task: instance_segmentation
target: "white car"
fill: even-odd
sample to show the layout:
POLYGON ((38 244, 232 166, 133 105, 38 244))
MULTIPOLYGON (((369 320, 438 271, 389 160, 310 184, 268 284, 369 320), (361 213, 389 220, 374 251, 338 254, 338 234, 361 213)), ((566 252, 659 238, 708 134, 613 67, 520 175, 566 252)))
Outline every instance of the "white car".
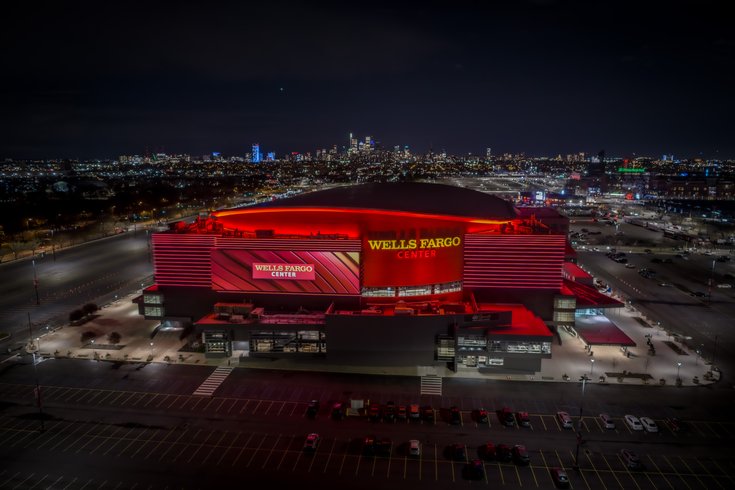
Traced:
POLYGON ((599 416, 602 422, 605 429, 611 429, 611 430, 615 429, 615 424, 611 417, 607 414, 602 412, 599 416))
POLYGON ((643 430, 643 427, 639 419, 635 416, 630 414, 626 414, 624 418, 625 422, 629 426, 631 430, 638 431, 643 430))
POLYGON ((648 417, 641 417, 640 422, 643 426, 647 432, 658 432, 658 427, 654 420, 648 417))
POLYGON ((728 283, 721 283, 716 286, 719 288, 732 288, 732 285, 728 283))
POLYGON ((420 456, 421 450, 421 444, 419 440, 409 440, 409 454, 412 456, 420 456))

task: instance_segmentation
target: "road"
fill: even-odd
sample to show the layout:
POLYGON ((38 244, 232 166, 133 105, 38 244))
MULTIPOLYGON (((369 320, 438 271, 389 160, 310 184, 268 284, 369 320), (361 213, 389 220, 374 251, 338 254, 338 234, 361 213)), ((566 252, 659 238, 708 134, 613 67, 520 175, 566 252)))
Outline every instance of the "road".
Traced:
POLYGON ((0 332, 8 332, 13 336, 0 344, 0 350, 4 351, 18 342, 26 342, 28 338, 28 314, 30 316, 34 332, 68 322, 68 313, 91 301, 101 305, 114 299, 115 294, 123 295, 141 287, 141 279, 152 275, 149 248, 149 233, 137 229, 136 233, 130 232, 57 251, 55 257, 47 252, 43 257, 37 256, 35 260, 25 259, 0 265, 3 280, 0 284, 0 332), (38 305, 34 285, 34 275, 38 281, 38 305))
POLYGON ((527 383, 457 379, 445 383, 445 396, 420 396, 417 378, 301 373, 243 369, 234 370, 212 397, 194 396, 193 391, 213 371, 213 367, 117 364, 91 361, 50 360, 37 365, 46 416, 42 433, 33 403, 35 375, 27 357, 0 365, 0 434, 0 488, 211 488, 215 485, 292 484, 310 488, 372 488, 376 486, 443 489, 471 485, 511 488, 553 488, 549 470, 553 467, 565 467, 575 489, 733 488, 735 463, 729 450, 735 433, 730 392, 705 388, 587 386, 581 432, 585 442, 580 452, 580 472, 573 472, 575 432, 561 428, 554 413, 562 409, 577 417, 582 394, 578 384, 527 383), (433 404, 438 413, 433 421, 370 422, 363 416, 333 421, 328 410, 332 402, 356 398, 382 402, 433 404), (477 448, 486 442, 526 445, 532 462, 528 466, 492 460, 483 461, 481 479, 471 481, 464 472, 468 460, 477 458, 477 448), (503 406, 530 411, 531 428, 501 426, 492 411, 503 406), (659 433, 631 432, 621 420, 625 412, 650 416, 659 424, 659 433), (371 458, 362 452, 365 435, 391 439, 387 454, 371 458), (643 471, 630 471, 619 456, 622 447, 635 450, 646 464, 643 471), (302 450, 307 433, 320 433, 322 443, 313 454, 302 450), (689 420, 688 432, 674 433, 666 419, 675 416, 689 420), (322 407, 314 421, 304 416, 308 400, 319 399, 322 407), (407 440, 420 439, 423 450, 419 459, 407 456, 407 440), (605 431, 596 415, 603 411, 611 414, 618 427, 605 431), (449 457, 448 448, 457 443, 466 445, 466 455, 457 461, 449 457), (460 425, 449 424, 448 408, 454 404, 461 409, 460 425), (476 420, 475 409, 484 406, 492 412, 487 423, 476 420))

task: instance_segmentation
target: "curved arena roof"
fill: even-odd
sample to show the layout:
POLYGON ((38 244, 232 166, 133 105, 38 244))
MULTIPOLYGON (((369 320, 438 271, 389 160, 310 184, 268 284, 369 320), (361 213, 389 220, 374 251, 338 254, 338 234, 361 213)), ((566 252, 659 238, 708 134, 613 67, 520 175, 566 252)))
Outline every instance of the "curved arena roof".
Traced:
POLYGON ((284 199, 259 204, 247 208, 251 210, 261 208, 318 208, 379 210, 485 219, 518 219, 518 213, 511 203, 498 197, 477 191, 449 185, 432 183, 370 183, 358 185, 345 186, 307 193, 284 199))

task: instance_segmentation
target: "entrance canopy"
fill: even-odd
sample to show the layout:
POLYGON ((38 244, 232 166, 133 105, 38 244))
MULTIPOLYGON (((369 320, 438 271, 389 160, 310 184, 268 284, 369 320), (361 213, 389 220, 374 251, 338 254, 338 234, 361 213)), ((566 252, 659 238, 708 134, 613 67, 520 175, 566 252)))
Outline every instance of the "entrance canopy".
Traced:
POLYGON ((632 347, 637 345, 635 342, 608 318, 602 315, 591 315, 587 316, 577 316, 575 324, 575 329, 584 342, 590 345, 608 345, 632 347))

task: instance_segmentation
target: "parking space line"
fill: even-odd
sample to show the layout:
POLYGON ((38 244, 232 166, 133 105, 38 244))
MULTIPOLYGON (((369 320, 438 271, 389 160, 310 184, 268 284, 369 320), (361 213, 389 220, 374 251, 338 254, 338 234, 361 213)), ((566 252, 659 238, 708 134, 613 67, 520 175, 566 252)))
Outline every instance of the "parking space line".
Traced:
POLYGON ((254 409, 252 413, 255 414, 257 411, 263 400, 258 400, 258 402, 254 409))
POLYGON ((283 409, 286 405, 287 403, 291 403, 289 402, 284 402, 286 401, 282 402, 281 403, 281 407, 278 411, 276 415, 276 416, 280 416, 283 409))
POLYGON ((218 412, 222 407, 225 402, 231 400, 228 398, 223 398, 221 402, 217 407, 215 410, 215 412, 218 412))
POLYGON ((711 426, 709 422, 703 422, 714 436, 718 438, 722 438, 722 436, 719 431, 714 430, 712 426, 711 426))
POLYGON ((237 432, 234 438, 228 446, 221 454, 216 464, 218 466, 221 464, 226 454, 234 447, 236 442, 240 438, 241 432, 237 432))
MULTIPOLYGON (((179 457, 181 457, 185 451, 195 444, 194 442, 183 442, 182 445, 184 446, 180 451, 172 460, 172 462, 174 462, 178 461, 179 457)), ((202 431, 202 429, 198 429, 196 433, 194 435, 190 440, 195 442, 198 436, 202 431)))
MULTIPOLYGON (((184 429, 184 430, 179 436, 164 452, 159 458, 158 461, 162 461, 163 459, 173 447, 177 446, 176 445, 181 439, 188 431, 188 429, 184 429)), ((151 452, 146 458, 150 456, 151 452)))
POLYGON ((239 413, 242 414, 247 408, 250 402, 250 400, 245 400, 245 404, 244 405, 240 411, 239 413))
POLYGON ((548 431, 548 427, 547 429, 544 419, 543 415, 539 416, 540 419, 544 428, 544 431, 548 431))
POLYGON ((137 392, 130 392, 130 394, 125 400, 121 402, 120 406, 122 406, 126 404, 131 398, 137 395, 137 392))
POLYGON ((158 448, 168 437, 171 434, 175 432, 176 428, 174 427, 169 430, 147 454, 144 458, 144 460, 149 458, 158 448))
MULTIPOLYGON (((154 430, 152 434, 151 433, 151 438, 143 440, 138 441, 143 443, 135 450, 135 451, 130 457, 131 459, 136 457, 136 456, 148 443, 156 441, 155 440, 154 436, 155 432, 154 430)), ((164 437, 164 438, 168 436, 169 432, 167 432, 164 437)))
POLYGON ((128 436, 129 435, 136 429, 132 428, 130 429, 129 429, 127 433, 125 433, 123 437, 117 438, 117 439, 114 444, 103 453, 103 455, 106 455, 123 440, 127 440, 128 436))
POLYGON ((607 490, 607 487, 604 481, 601 476, 599 471, 596 467, 590 456, 589 452, 585 451, 584 452, 595 474, 605 490, 607 490))
MULTIPOLYGON (((533 465, 529 465, 529 468, 533 477, 535 484, 538 488, 539 484, 533 468, 534 467, 533 465)), ((487 477, 487 475, 485 472, 485 476, 486 484, 489 484, 487 477)), ((485 469, 485 466, 483 462, 483 469, 485 469)))
POLYGON ((86 488, 93 480, 91 479, 81 487, 80 490, 84 490, 84 488, 86 488))
POLYGON ((560 426, 556 416, 554 416, 553 419, 555 423, 558 430, 558 431, 562 431, 561 426, 560 426))
POLYGON ((6 483, 10 482, 11 481, 17 477, 19 474, 20 476, 20 472, 17 472, 11 477, 4 481, 0 486, 0 487, 4 487, 6 483))
MULTIPOLYGON (((14 447, 24 441, 29 437, 36 435, 40 435, 40 432, 36 429, 32 429, 29 427, 25 427, 21 429, 9 428, 3 428, 3 430, 17 431, 18 436, 24 432, 26 434, 14 441, 10 447, 14 447)), ((22 421, 17 425, 22 425, 23 423, 22 421)))
POLYGON ((505 481, 504 476, 501 465, 498 463, 496 463, 498 467, 499 472, 501 479, 502 484, 505 485, 505 481))
POLYGON ((386 477, 389 478, 390 473, 390 469, 392 461, 392 452, 393 446, 391 442, 391 446, 389 451, 388 460, 388 465, 386 473, 386 477))
POLYGON ((202 412, 206 412, 210 405, 216 401, 217 401, 217 398, 211 397, 213 398, 210 398, 207 404, 202 408, 202 412))
POLYGON ((155 406, 155 408, 158 408, 167 401, 171 397, 175 397, 178 395, 170 394, 162 394, 163 396, 162 400, 159 401, 155 406))
POLYGON ((671 463, 665 455, 662 455, 663 458, 667 463, 673 471, 686 486, 691 490, 691 487, 686 480, 683 479, 681 475, 671 463))
POLYGON ((594 420, 599 429, 602 434, 603 432, 604 434, 605 430, 600 423, 597 416, 592 420, 594 420))
POLYGON ((303 451, 299 451, 297 455, 297 456, 296 460, 292 469, 292 472, 295 471, 298 464, 303 453, 303 451))
POLYGON ((691 468, 685 460, 679 456, 677 456, 678 458, 684 465, 688 470, 699 482, 704 488, 709 488, 702 481, 699 477, 691 468))
POLYGON ((313 465, 317 458, 316 459, 316 454, 312 454, 311 460, 307 471, 308 472, 310 473, 312 469, 313 465))
POLYGON ((203 442, 197 444, 197 446, 195 450, 191 455, 188 460, 187 463, 191 463, 200 450, 206 445, 214 433, 213 431, 207 434, 207 436, 203 442))
POLYGON ((123 430, 123 428, 121 427, 117 427, 113 433, 109 436, 100 435, 98 436, 101 440, 97 446, 91 451, 90 450, 90 455, 95 453, 98 449, 100 449, 105 442, 109 441, 109 439, 116 435, 119 431, 123 430))
POLYGON ((78 400, 77 399, 77 403, 82 401, 84 399, 90 394, 94 395, 93 396, 85 401, 85 403, 89 403, 93 400, 98 396, 106 391, 107 390, 103 390, 96 389, 88 391, 90 392, 86 394, 78 400))
POLYGON ((97 406, 101 405, 104 400, 105 400, 109 397, 118 392, 114 390, 105 390, 108 392, 106 396, 98 400, 95 404, 97 406))
POLYGON ((75 477, 61 490, 66 490, 68 488, 77 481, 77 479, 79 478, 75 477))
POLYGON ((148 433, 146 432, 150 429, 145 429, 139 433, 133 438, 128 443, 123 450, 116 454, 116 457, 119 457, 126 452, 128 448, 139 440, 143 434, 148 433))
POLYGON ((114 399, 110 401, 110 405, 114 405, 117 400, 122 396, 128 393, 129 392, 123 391, 121 391, 114 399))
MULTIPOLYGON (((588 482, 584 474, 584 471, 581 469, 578 461, 576 461, 576 463, 578 468, 578 472, 587 486, 588 490, 591 490, 588 482)), ((573 453, 571 450, 569 451, 572 461, 575 461, 575 458, 573 453)), ((569 482, 570 486, 571 488, 571 482, 569 482)), ((562 467, 563 469, 563 464, 562 467)))
POLYGON ((258 446, 255 450, 247 464, 246 467, 250 468, 249 467, 255 457, 262 446, 267 437, 267 434, 264 434, 262 439, 258 446))
POLYGON ((698 427, 699 423, 692 422, 691 425, 702 437, 707 437, 707 434, 706 434, 698 427))
POLYGON ((59 481, 63 479, 63 476, 61 476, 48 487, 46 488, 50 489, 54 488, 59 481))
MULTIPOLYGON (((68 450, 76 443, 88 435, 93 429, 97 428, 96 424, 90 424, 90 428, 81 436, 70 443, 66 448, 62 450, 62 452, 66 452, 68 450)), ((87 446, 85 445, 89 442, 85 443, 82 447, 87 446)), ((95 437, 91 437, 93 438, 89 440, 91 440, 95 437)))
MULTIPOLYGON (((58 395, 59 400, 64 401, 64 399, 67 395, 67 392, 72 392, 76 389, 67 387, 58 395)), ((56 396, 56 394, 53 395, 56 396)))
POLYGON ((672 490, 674 490, 674 487, 663 472, 661 471, 659 467, 656 463, 651 457, 652 456, 648 455, 647 456, 649 460, 653 465, 656 469, 657 472, 661 475, 672 490))
POLYGON ((271 401, 269 406, 264 413, 264 415, 267 415, 270 410, 272 407, 274 403, 274 401, 271 401))
POLYGON ((729 479, 733 484, 735 487, 735 481, 731 475, 727 472, 714 460, 710 461, 722 472, 722 475, 729 479))
POLYGON ((230 406, 227 411, 227 414, 229 414, 232 410, 240 401, 239 399, 233 399, 233 403, 230 406))
POLYGON ((631 472, 629 468, 622 459, 620 455, 616 453, 616 456, 621 465, 624 467, 625 471, 631 479, 635 483, 638 490, 641 490, 640 486, 631 472))
MULTIPOLYGON (((340 465, 340 469, 339 470, 338 475, 341 476, 344 465, 348 452, 346 449, 345 452, 343 455, 342 461, 340 465)), ((348 439, 347 444, 347 449, 349 449, 350 444, 352 440, 353 439, 348 439)))
MULTIPOLYGON (((183 395, 169 395, 172 396, 175 398, 164 408, 167 410, 171 408, 182 396, 183 395)), ((157 404, 157 408, 161 405, 159 404, 158 406, 157 404)), ((168 396, 167 398, 164 400, 168 400, 168 396)))
POLYGON ((47 474, 38 481, 30 487, 29 486, 29 490, 31 490, 43 482, 48 476, 48 474, 47 474))
MULTIPOLYGON (((65 426, 56 434, 55 434, 41 444, 37 447, 35 448, 36 450, 40 449, 53 440, 57 437, 59 437, 63 435, 67 430, 71 428, 71 426, 65 426)), ((64 437, 60 440, 62 441, 72 433, 69 433, 64 437)))
POLYGON ((288 443, 285 450, 283 450, 283 453, 278 465, 275 470, 279 470, 283 462, 290 451, 289 450, 291 446, 291 445, 296 438, 297 437, 296 435, 292 435, 289 442, 288 443))
POLYGON ((289 413, 289 417, 294 415, 294 411, 295 412, 298 405, 296 402, 293 402, 294 406, 290 414, 289 413))
POLYGON ((254 433, 250 435, 248 439, 240 449, 240 450, 237 456, 233 461, 232 466, 234 467, 237 462, 246 448, 247 448, 250 441, 254 435, 254 433))
MULTIPOLYGON (((336 445, 337 439, 335 438, 329 452, 326 463, 325 462, 323 473, 326 473, 328 466, 332 456, 335 445, 336 445)), ((405 477, 405 471, 404 473, 404 479, 405 477)))
POLYGON ((160 395, 157 393, 155 393, 152 398, 151 398, 145 403, 143 407, 145 408, 146 407, 154 400, 160 395))
POLYGON ((437 449, 437 445, 435 442, 434 446, 435 452, 434 460, 435 466, 435 480, 438 481, 438 458, 437 449))
POLYGON ((282 434, 278 434, 278 436, 270 450, 262 466, 260 467, 263 469, 265 468, 271 456, 282 436, 282 434))
POLYGON ((31 474, 17 485, 13 488, 22 488, 22 485, 35 475, 35 473, 31 473, 31 474))
POLYGON ((523 487, 519 471, 517 465, 514 465, 514 466, 518 480, 519 486, 523 487))
POLYGON ((609 469, 611 473, 614 477, 615 479, 618 483, 621 489, 625 488, 622 484, 618 478, 616 473, 612 468, 609 462, 605 456, 604 453, 600 453, 601 456, 605 462, 609 469))

